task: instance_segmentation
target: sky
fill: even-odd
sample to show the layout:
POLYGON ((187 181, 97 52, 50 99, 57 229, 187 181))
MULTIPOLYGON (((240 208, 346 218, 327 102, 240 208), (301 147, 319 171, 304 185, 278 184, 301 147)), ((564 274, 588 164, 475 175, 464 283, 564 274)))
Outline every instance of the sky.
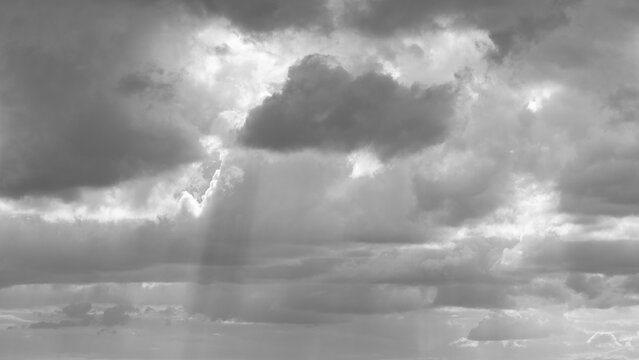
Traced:
POLYGON ((515 359, 618 360, 639 358, 639 2, 632 0, 53 0, 0 1, 0 359, 393 359, 448 360, 515 359))

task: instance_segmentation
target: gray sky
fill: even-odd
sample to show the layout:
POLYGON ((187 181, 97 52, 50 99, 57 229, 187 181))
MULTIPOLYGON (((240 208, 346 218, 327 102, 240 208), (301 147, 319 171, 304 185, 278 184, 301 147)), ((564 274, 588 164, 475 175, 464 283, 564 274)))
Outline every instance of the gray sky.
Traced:
POLYGON ((66 353, 124 358, 152 358, 164 352, 144 352, 145 345, 183 334, 181 344, 167 345, 165 357, 274 358, 485 359, 633 359, 639 354, 639 327, 629 320, 639 317, 639 39, 639 3, 631 0, 452 0, 181 0, 51 1, 24 0, 0 2, 0 344, 15 344, 8 356, 28 358, 66 353), (175 306, 178 312, 131 314, 132 323, 119 328, 120 352, 95 339, 68 349, 64 339, 91 337, 100 329, 91 324, 43 332, 26 326, 39 320, 32 311, 51 313, 51 322, 64 321, 55 310, 71 303, 116 304, 124 301, 135 306, 175 306), (171 329, 156 326, 160 318, 180 323, 171 329), (133 333, 140 337, 137 346, 126 338, 133 333), (34 348, 21 342, 36 337, 34 348))

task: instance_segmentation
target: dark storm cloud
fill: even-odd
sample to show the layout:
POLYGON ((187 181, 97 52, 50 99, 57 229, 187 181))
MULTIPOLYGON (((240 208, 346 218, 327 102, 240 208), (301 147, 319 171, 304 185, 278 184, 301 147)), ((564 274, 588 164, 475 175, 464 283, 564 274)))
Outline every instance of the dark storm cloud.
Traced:
POLYGON ((537 39, 541 34, 568 22, 565 10, 571 4, 578 2, 574 0, 557 1, 545 0, 532 2, 523 0, 514 1, 502 0, 475 1, 471 0, 436 0, 432 1, 412 0, 370 0, 358 1, 346 1, 346 11, 344 15, 346 23, 364 32, 377 36, 388 36, 398 32, 440 28, 436 21, 441 17, 453 18, 453 23, 463 26, 475 26, 488 31, 491 39, 498 48, 493 57, 499 60, 512 50, 518 41, 527 42, 537 39))
POLYGON ((313 148, 329 151, 347 152, 369 148, 382 160, 416 152, 443 141, 454 114, 455 92, 451 85, 436 86, 423 90, 417 87, 407 88, 397 83, 389 76, 371 72, 355 78, 343 68, 333 63, 331 58, 319 55, 309 55, 289 69, 288 78, 281 93, 270 96, 250 113, 240 135, 240 141, 247 146, 278 151, 290 151, 313 148))
POLYGON ((119 69, 141 61, 146 55, 140 53, 139 47, 156 24, 142 16, 142 10, 125 3, 106 4, 68 1, 59 9, 42 2, 4 3, 0 5, 0 21, 6 22, 0 35, 0 180, 0 195, 15 198, 31 195, 71 196, 77 188, 109 186, 130 178, 156 174, 199 159, 201 151, 196 132, 189 125, 172 120, 160 112, 151 111, 124 95, 145 91, 170 92, 169 83, 159 83, 150 78, 129 76, 120 81, 118 89, 119 69), (123 23, 122 29, 104 26, 110 21, 123 23), (72 11, 61 11, 66 4, 72 11))
POLYGON ((190 3, 202 8, 209 14, 223 16, 239 27, 250 32, 266 32, 288 28, 294 28, 329 27, 331 20, 327 5, 327 0, 195 0, 190 3))

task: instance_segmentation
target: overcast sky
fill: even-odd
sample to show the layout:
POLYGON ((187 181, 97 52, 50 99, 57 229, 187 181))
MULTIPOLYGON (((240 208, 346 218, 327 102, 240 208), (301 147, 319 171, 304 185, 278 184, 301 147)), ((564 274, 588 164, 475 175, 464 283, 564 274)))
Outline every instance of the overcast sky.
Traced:
POLYGON ((639 2, 633 0, 217 0, 18 0, 0 2, 0 358, 73 356, 114 358, 351 359, 636 359, 639 355, 639 2), (118 328, 121 334, 139 334, 140 345, 125 336, 97 341, 95 325, 51 330, 32 329, 34 312, 84 302, 105 306, 126 302, 135 306, 175 306, 185 328, 159 329, 146 314, 130 314, 133 323, 118 328))

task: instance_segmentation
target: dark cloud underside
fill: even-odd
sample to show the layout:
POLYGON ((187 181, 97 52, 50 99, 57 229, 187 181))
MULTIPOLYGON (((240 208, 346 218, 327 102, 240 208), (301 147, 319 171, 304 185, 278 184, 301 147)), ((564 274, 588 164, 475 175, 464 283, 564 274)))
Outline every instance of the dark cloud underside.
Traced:
MULTIPOLYGON (((48 5, 42 3, 31 3, 33 10, 25 5, 24 9, 6 4, 0 6, 6 18, 14 20, 23 31, 7 31, 0 36, 0 196, 16 198, 32 195, 70 196, 77 188, 109 186, 130 178, 155 174, 195 160, 199 157, 201 151, 196 132, 187 125, 173 121, 165 114, 155 113, 127 100, 126 94, 117 94, 118 69, 136 60, 137 54, 136 34, 132 35, 133 40, 122 38, 116 29, 112 34, 99 32, 99 24, 86 25, 79 19, 78 30, 74 30, 66 23, 71 21, 72 13, 54 13, 42 29, 34 28, 48 5), (55 35, 66 34, 70 39, 63 41, 55 35), (76 31, 80 32, 77 42, 71 40, 76 31)), ((78 5, 78 9, 88 8, 86 16, 91 17, 98 6, 89 2, 78 5)), ((112 20, 126 21, 115 11, 112 20)))
POLYGON ((326 151, 347 152, 362 149, 370 149, 382 160, 416 152, 443 141, 454 115, 455 93, 451 85, 434 86, 425 90, 404 87, 388 76, 376 73, 369 73, 354 78, 344 68, 331 63, 332 59, 319 55, 309 55, 289 69, 288 79, 281 93, 270 96, 259 106, 252 110, 240 135, 240 141, 247 146, 278 151, 291 151, 312 148, 326 151))
POLYGON ((330 27, 330 19, 326 0, 199 0, 194 3, 202 6, 210 14, 224 16, 241 28, 251 32, 265 32, 289 28, 307 28, 315 26, 330 27))

